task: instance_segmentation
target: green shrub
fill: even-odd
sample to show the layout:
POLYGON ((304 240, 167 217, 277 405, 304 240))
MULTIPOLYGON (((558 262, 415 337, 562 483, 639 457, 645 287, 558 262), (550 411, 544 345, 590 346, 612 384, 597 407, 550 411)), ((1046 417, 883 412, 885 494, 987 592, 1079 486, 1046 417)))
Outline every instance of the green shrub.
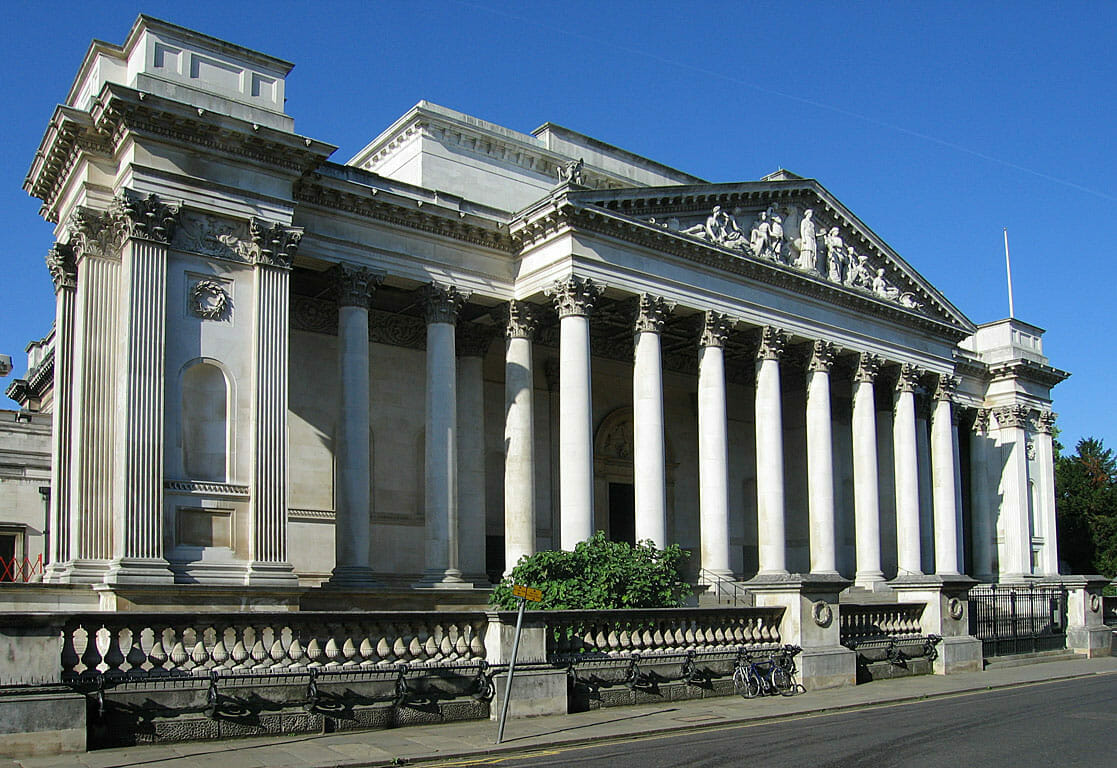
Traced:
POLYGON ((574 551, 544 551, 522 558, 512 571, 494 590, 490 598, 490 605, 510 610, 518 607, 518 599, 512 595, 513 583, 541 589, 543 600, 527 607, 536 610, 637 608, 667 608, 680 606, 692 590, 681 576, 681 564, 690 555, 675 544, 659 551, 649 540, 635 545, 607 540, 600 530, 588 540, 577 544, 574 551))

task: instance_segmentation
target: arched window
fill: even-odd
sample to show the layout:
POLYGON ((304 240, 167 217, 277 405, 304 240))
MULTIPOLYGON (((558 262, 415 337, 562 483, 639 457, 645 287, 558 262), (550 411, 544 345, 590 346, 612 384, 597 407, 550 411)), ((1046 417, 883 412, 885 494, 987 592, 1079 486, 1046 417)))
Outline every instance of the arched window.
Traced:
POLYGON ((182 376, 182 443, 184 470, 188 479, 221 482, 228 481, 228 385, 223 371, 211 362, 199 361, 184 369, 182 376))

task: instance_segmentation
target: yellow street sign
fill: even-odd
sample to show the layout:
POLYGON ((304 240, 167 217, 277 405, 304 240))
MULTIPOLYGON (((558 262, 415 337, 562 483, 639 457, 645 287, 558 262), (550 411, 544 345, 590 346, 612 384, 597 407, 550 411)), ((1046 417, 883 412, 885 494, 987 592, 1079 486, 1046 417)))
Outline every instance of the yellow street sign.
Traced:
POLYGON ((538 602, 542 600, 542 594, 541 590, 520 585, 514 585, 512 590, 514 596, 523 598, 529 601, 538 602))

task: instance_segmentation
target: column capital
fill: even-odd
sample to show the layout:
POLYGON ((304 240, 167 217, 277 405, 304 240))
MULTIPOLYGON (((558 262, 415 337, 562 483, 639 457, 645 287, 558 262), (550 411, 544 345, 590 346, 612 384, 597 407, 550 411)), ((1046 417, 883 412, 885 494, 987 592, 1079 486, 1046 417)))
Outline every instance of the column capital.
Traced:
POLYGON ((110 258, 116 256, 121 244, 122 232, 114 226, 112 216, 107 212, 83 206, 79 206, 71 212, 67 226, 70 234, 69 239, 76 260, 88 255, 110 258))
POLYGON ((973 425, 973 431, 978 434, 984 434, 988 432, 990 425, 990 418, 992 414, 991 409, 987 408, 976 409, 973 425))
POLYGON ((329 271, 333 290, 339 307, 346 306, 354 306, 368 309, 374 292, 379 285, 383 282, 384 276, 368 268, 341 263, 334 265, 329 271))
POLYGON ((131 238, 142 239, 164 244, 169 244, 173 236, 180 210, 180 206, 164 202, 154 193, 143 196, 130 190, 122 190, 112 201, 109 212, 122 239, 131 238))
POLYGON ((52 279, 56 293, 63 289, 72 289, 76 288, 77 273, 75 259, 74 248, 70 245, 56 242, 51 246, 45 258, 46 265, 52 279))
POLYGON ((457 324, 456 352, 460 357, 484 357, 487 352, 496 333, 496 329, 492 326, 469 322, 462 322, 457 324))
POLYGON ((512 300, 498 310, 500 321, 504 327, 505 339, 520 338, 532 339, 538 326, 537 318, 533 306, 523 301, 512 300))
POLYGON ((456 324, 460 310, 469 294, 461 291, 453 286, 432 282, 421 289, 421 299, 427 324, 440 323, 456 324))
POLYGON ((837 347, 832 343, 822 340, 815 340, 812 345, 807 371, 811 373, 820 372, 830 373, 837 353, 837 347))
POLYGON ((699 347, 724 347, 732 322, 728 315, 714 311, 707 311, 703 313, 702 326, 700 332, 699 347))
POLYGON ((785 350, 789 335, 780 329, 773 326, 764 326, 761 332, 760 343, 757 352, 757 360, 780 360, 785 350))
POLYGON ((303 234, 302 228, 291 227, 254 218, 250 222, 250 243, 247 249, 250 260, 255 264, 286 269, 290 268, 303 234))
POLYGON ((896 383, 896 392, 909 392, 913 393, 918 390, 924 371, 916 366, 908 364, 902 364, 896 383))
POLYGON ((572 276, 568 279, 556 281, 545 293, 553 299, 556 311, 560 319, 569 316, 581 316, 588 317, 592 312, 597 300, 603 291, 605 287, 591 279, 572 276))
POLYGON ((958 386, 960 382, 959 378, 952 375, 939 374, 933 394, 934 401, 953 401, 958 386))
POLYGON ((998 427, 1003 428, 1019 427, 1022 428, 1027 428, 1030 412, 1025 405, 1013 405, 996 408, 993 412, 997 422, 998 427))
POLYGON ((639 297, 638 307, 634 325, 634 330, 636 334, 647 332, 652 333, 661 333, 667 318, 676 306, 675 302, 643 292, 639 297))
POLYGON ((883 361, 881 357, 871 353, 863 352, 858 355, 858 362, 853 378, 855 383, 873 383, 879 374, 883 361))
POLYGON ((1049 410, 1040 410, 1035 419, 1036 431, 1046 434, 1052 434, 1053 432, 1057 416, 1057 414, 1049 410))

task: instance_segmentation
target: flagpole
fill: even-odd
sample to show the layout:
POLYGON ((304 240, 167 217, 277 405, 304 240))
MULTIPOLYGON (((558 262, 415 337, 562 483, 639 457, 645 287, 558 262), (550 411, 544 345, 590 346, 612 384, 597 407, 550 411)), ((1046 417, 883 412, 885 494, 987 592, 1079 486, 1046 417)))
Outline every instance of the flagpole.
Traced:
POLYGON ((1004 234, 1005 255, 1009 306, 1009 315, 1010 319, 1014 318, 1013 292, 1012 285, 1012 278, 1007 231, 1007 227, 1003 228, 1004 234))

